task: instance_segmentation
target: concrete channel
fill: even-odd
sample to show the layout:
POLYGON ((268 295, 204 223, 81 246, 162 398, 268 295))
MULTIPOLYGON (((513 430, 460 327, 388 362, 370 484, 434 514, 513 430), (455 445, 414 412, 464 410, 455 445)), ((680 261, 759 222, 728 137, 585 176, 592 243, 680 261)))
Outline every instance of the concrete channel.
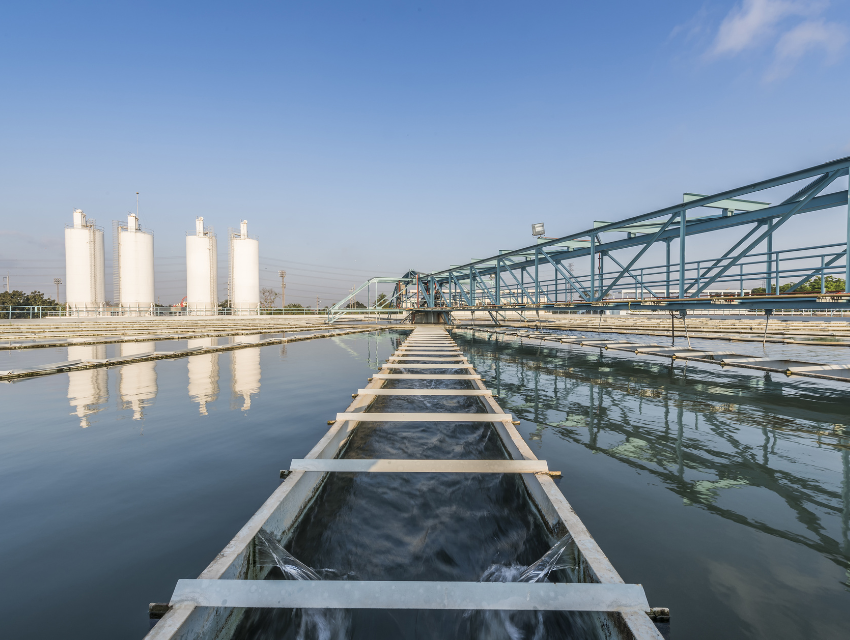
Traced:
POLYGON ((669 611, 650 608, 641 585, 626 585, 559 489, 545 460, 538 460, 517 431, 512 417, 504 412, 444 327, 416 327, 369 384, 353 393, 354 399, 345 412, 337 414, 330 428, 304 459, 292 460, 289 469, 281 470, 282 483, 196 580, 179 580, 169 605, 151 606, 162 616, 147 636, 147 640, 218 639, 232 637, 248 611, 274 609, 360 609, 548 611, 579 612, 594 624, 594 636, 609 639, 662 639, 657 623, 669 624, 669 611), (270 536, 281 545, 286 544, 326 483, 338 472, 364 474, 417 474, 421 473, 516 474, 525 490, 527 508, 536 511, 551 543, 566 544, 569 561, 560 568, 567 577, 556 582, 452 582, 321 580, 315 582, 268 580, 271 568, 258 561, 258 541, 270 536), (347 458, 344 451, 360 425, 377 422, 416 421, 431 429, 445 420, 491 424, 506 458, 501 460, 347 458), (417 412, 383 413, 375 410, 376 400, 421 402, 420 396, 473 397, 479 413, 417 412), (386 387, 393 380, 442 381, 426 389, 386 387), (437 367, 468 372, 463 374, 431 373, 437 367), (400 367, 409 373, 392 373, 400 367))

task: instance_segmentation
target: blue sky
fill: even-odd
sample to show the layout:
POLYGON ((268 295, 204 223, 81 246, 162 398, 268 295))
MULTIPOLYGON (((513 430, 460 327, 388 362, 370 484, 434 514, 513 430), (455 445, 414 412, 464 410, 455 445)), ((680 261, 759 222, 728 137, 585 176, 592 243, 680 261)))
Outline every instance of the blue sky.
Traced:
MULTIPOLYGON (((107 254, 111 220, 124 218, 141 191, 141 223, 156 232, 157 292, 165 303, 182 298, 183 238, 199 214, 219 231, 220 261, 226 261, 224 236, 243 217, 259 240, 266 284, 279 267, 288 270, 287 301, 332 300, 369 275, 396 275, 410 268, 430 270, 528 244, 530 222, 545 221, 548 235, 561 235, 589 227, 594 219, 613 220, 679 202, 683 191, 711 193, 850 154, 850 1, 742 0, 709 2, 363 2, 212 3, 6 3, 0 12, 0 142, 0 269, 14 274, 13 286, 52 291, 52 278, 64 271, 62 229, 78 206, 107 229, 107 254)), ((791 246, 802 236, 820 243, 819 225, 806 224, 776 241, 791 246)), ((830 227, 841 215, 827 214, 822 223, 830 227)))

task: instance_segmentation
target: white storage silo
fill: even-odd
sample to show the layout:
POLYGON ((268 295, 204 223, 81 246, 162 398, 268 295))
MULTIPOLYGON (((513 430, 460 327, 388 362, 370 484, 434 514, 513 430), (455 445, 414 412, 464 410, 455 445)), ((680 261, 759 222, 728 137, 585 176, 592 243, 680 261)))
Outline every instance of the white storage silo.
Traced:
POLYGON ((138 217, 131 213, 126 226, 118 224, 116 230, 116 263, 117 267, 115 280, 117 287, 116 298, 124 313, 128 315, 147 315, 152 314, 155 301, 154 286, 153 233, 141 230, 138 217))
POLYGON ((260 297, 259 276, 259 241, 248 237, 247 226, 247 220, 242 220, 241 224, 240 233, 230 232, 230 303, 233 315, 258 315, 260 297))
POLYGON ((189 315, 216 315, 218 303, 217 282, 217 252, 216 237, 211 228, 204 229, 203 217, 197 217, 196 222, 196 229, 194 234, 187 235, 186 240, 187 287, 186 307, 189 315))
POLYGON ((66 291, 67 315, 96 315, 104 303, 104 258, 103 231, 95 226, 95 220, 87 220, 84 212, 76 208, 73 213, 73 225, 65 228, 66 291))

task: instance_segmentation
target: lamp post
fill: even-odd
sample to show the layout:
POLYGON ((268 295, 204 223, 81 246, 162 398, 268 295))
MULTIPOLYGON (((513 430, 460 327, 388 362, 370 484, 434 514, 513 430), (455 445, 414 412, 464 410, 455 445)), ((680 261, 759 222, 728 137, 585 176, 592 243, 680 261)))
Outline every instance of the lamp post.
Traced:
POLYGON ((62 282, 61 278, 54 278, 53 281, 56 286, 56 298, 55 298, 57 305, 59 304, 60 290, 59 288, 62 283, 62 282))

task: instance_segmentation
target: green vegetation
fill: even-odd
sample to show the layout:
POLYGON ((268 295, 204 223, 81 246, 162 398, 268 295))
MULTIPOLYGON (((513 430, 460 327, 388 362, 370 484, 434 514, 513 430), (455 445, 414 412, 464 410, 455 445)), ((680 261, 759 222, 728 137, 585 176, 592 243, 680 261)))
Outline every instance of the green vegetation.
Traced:
POLYGON ((15 290, 0 293, 0 318, 26 318, 30 317, 30 311, 17 310, 9 314, 9 307, 28 307, 26 306, 54 307, 63 308, 54 299, 46 297, 41 291, 33 291, 27 294, 20 290, 15 290))
MULTIPOLYGON (((818 276, 805 283, 793 291, 792 294, 817 293, 821 293, 821 278, 818 276)), ((826 276, 825 283, 825 292, 843 292, 845 287, 845 279, 832 276, 826 276)), ((780 294, 785 293, 792 288, 796 282, 790 282, 780 285, 780 294)), ((766 294, 766 290, 763 286, 751 289, 751 295, 757 296, 766 294)), ((775 284, 772 288, 772 294, 776 293, 775 284)))

